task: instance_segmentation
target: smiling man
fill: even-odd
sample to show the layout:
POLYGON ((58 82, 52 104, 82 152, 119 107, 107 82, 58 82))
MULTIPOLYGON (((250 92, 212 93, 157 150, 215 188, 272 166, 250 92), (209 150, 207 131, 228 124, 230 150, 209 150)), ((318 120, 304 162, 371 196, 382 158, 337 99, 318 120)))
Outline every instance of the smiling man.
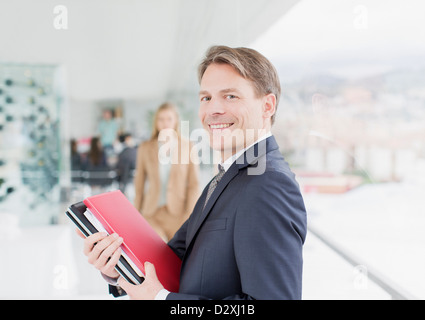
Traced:
POLYGON ((238 151, 253 143, 257 139, 259 134, 263 135, 270 130, 271 122, 270 120, 275 111, 276 103, 276 95, 271 93, 263 96, 257 96, 257 93, 252 89, 252 84, 241 76, 231 65, 214 63, 207 68, 202 76, 200 96, 200 108, 199 115, 204 127, 208 132, 210 136, 210 144, 213 149, 220 150, 222 159, 227 159, 238 151))
MULTIPOLYGON (((182 260, 179 292, 167 292, 157 279, 154 266, 146 263, 146 280, 140 285, 131 285, 123 279, 118 280, 119 286, 135 299, 301 299, 302 279, 302 249, 306 234, 306 214, 303 200, 293 174, 281 154, 271 131, 280 95, 280 84, 275 68, 264 56, 252 49, 216 46, 209 49, 204 60, 199 66, 200 102, 199 116, 210 137, 211 148, 221 152, 221 162, 218 175, 206 186, 190 217, 177 232, 168 244, 182 260)), ((116 252, 119 244, 116 239, 100 239, 94 235, 92 240, 86 240, 86 247, 93 248, 94 241, 99 241, 97 251, 91 261, 110 278, 117 275, 111 271, 119 256, 116 252), (106 263, 102 251, 111 259, 106 263), (98 263, 97 257, 102 257, 102 263, 98 263)), ((118 290, 113 287, 112 292, 117 294, 118 290)))
POLYGON ((222 159, 228 159, 238 151, 250 145, 261 136, 269 132, 273 122, 278 100, 280 95, 280 87, 277 75, 272 65, 261 55, 256 56, 255 51, 245 48, 240 48, 227 52, 227 47, 212 47, 203 63, 199 68, 199 80, 201 85, 200 96, 201 105, 199 115, 204 127, 210 133, 210 143, 212 148, 221 151, 222 159), (262 64, 268 64, 273 73, 265 72, 261 74, 260 70, 255 71, 262 64))

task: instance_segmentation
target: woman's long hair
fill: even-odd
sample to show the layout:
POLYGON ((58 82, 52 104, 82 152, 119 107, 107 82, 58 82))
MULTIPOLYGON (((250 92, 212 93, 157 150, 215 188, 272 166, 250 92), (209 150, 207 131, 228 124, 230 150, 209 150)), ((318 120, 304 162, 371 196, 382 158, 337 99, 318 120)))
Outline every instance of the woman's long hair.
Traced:
POLYGON ((180 136, 180 131, 179 126, 180 120, 179 113, 177 107, 177 106, 172 103, 168 102, 166 102, 159 106, 154 115, 153 122, 151 138, 151 140, 157 139, 159 134, 159 131, 157 126, 158 116, 160 112, 166 110, 170 110, 174 112, 176 117, 176 125, 174 129, 177 133, 178 136, 180 136))
POLYGON ((90 149, 88 153, 88 157, 90 161, 93 165, 100 165, 102 162, 103 155, 103 151, 100 145, 100 141, 99 137, 94 137, 91 139, 90 148, 90 149))

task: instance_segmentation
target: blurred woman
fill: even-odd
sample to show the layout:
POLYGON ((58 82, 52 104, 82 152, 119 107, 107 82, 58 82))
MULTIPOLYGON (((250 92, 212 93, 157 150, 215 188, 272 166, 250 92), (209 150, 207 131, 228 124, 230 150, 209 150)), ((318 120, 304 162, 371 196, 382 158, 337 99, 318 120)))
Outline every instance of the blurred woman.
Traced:
POLYGON ((77 142, 75 139, 71 139, 70 143, 71 159, 71 181, 74 182, 81 182, 82 180, 81 175, 81 171, 83 166, 81 156, 78 151, 77 148, 77 142))
POLYGON ((193 162, 190 156, 191 143, 180 136, 179 129, 179 115, 176 106, 170 103, 164 103, 157 110, 154 116, 153 127, 151 138, 139 146, 137 155, 136 172, 134 181, 135 191, 135 206, 155 229, 165 240, 169 240, 189 216, 199 196, 199 180, 198 165, 193 162))
POLYGON ((94 187, 102 187, 107 186, 111 184, 113 180, 109 175, 110 169, 106 161, 106 157, 99 137, 92 137, 90 145, 90 149, 87 155, 86 161, 83 166, 83 169, 86 173, 85 178, 86 176, 85 182, 94 187))

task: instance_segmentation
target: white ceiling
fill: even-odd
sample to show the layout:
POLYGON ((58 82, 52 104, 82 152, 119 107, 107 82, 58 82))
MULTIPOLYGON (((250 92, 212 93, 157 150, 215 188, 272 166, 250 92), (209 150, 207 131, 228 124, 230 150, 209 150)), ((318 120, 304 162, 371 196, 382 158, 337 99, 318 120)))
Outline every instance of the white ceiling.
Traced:
POLYGON ((233 46, 247 46, 291 8, 299 0, 82 0, 20 0, 8 1, 0 0, 0 62, 39 63, 65 65, 67 73, 68 95, 74 99, 84 100, 122 98, 128 99, 153 98, 188 89, 196 80, 196 67, 206 49, 212 44, 223 44, 233 46), (53 25, 55 16, 53 8, 58 4, 66 6, 68 13, 68 30, 56 30, 53 25))

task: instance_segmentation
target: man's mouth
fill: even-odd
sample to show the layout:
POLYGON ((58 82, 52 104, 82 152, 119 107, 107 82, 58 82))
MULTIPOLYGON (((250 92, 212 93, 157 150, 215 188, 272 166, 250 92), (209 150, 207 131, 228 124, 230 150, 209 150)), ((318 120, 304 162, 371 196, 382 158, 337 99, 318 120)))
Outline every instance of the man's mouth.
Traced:
POLYGON ((215 129, 224 129, 228 128, 234 124, 232 123, 221 123, 217 124, 211 124, 209 125, 210 129, 214 130, 215 129))

